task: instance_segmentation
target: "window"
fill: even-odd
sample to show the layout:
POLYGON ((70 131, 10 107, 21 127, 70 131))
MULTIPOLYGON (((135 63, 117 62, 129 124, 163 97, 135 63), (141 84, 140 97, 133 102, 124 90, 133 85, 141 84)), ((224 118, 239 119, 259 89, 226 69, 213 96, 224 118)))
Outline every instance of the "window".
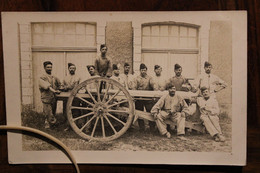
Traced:
POLYGON ((174 75, 174 64, 179 63, 183 68, 183 75, 188 78, 193 78, 197 76, 198 72, 198 67, 199 41, 199 26, 191 24, 177 23, 153 23, 149 24, 142 24, 142 61, 148 66, 148 70, 152 76, 153 72, 154 66, 156 64, 161 65, 163 69, 164 74, 168 79, 174 75))
POLYGON ((58 48, 65 47, 69 47, 78 48, 76 47, 95 48, 96 46, 96 24, 92 23, 33 23, 32 26, 32 48, 47 47, 58 48))

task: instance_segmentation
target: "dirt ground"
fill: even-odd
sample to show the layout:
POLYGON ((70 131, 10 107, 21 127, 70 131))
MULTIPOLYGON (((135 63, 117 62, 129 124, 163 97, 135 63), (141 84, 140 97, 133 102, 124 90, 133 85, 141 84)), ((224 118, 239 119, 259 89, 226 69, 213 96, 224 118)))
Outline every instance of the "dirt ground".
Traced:
MULTIPOLYGON (((152 133, 148 131, 141 132, 137 129, 129 128, 127 132, 123 135, 117 139, 112 141, 107 142, 89 141, 84 139, 79 136, 72 130, 64 132, 65 127, 66 127, 64 119, 60 114, 57 122, 61 122, 51 129, 47 130, 43 128, 43 124, 44 120, 40 114, 34 114, 34 119, 28 118, 28 114, 22 116, 23 120, 23 125, 39 129, 48 133, 58 138, 59 139, 72 150, 82 150, 99 151, 103 150, 108 151, 152 151, 181 152, 232 152, 231 131, 231 120, 226 116, 220 116, 220 124, 222 128, 223 133, 226 138, 226 142, 215 142, 209 134, 202 134, 195 132, 187 132, 186 135, 187 140, 185 141, 176 138, 176 131, 170 131, 173 136, 169 139, 160 135, 158 131, 152 133)), ((55 150, 57 149, 55 145, 51 144, 46 140, 33 136, 23 135, 23 150, 31 151, 40 150, 55 150)))

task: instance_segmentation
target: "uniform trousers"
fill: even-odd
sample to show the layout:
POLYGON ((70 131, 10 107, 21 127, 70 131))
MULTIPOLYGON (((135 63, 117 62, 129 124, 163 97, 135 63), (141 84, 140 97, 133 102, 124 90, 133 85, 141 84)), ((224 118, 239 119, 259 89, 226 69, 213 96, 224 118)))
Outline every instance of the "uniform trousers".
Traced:
POLYGON ((211 136, 213 136, 217 134, 222 134, 221 128, 219 124, 219 117, 216 115, 209 115, 201 114, 201 117, 200 118, 203 122, 207 130, 211 136))
POLYGON ((43 113, 48 122, 51 123, 53 122, 53 119, 55 119, 56 110, 57 106, 57 101, 55 100, 51 101, 50 103, 42 102, 43 104, 43 113))
POLYGON ((167 132, 167 124, 165 122, 166 119, 170 119, 172 121, 177 123, 177 135, 184 135, 185 133, 185 117, 182 117, 181 113, 179 112, 177 112, 173 114, 167 112, 162 110, 162 111, 159 112, 157 116, 158 117, 155 121, 159 131, 162 135, 165 135, 167 132))

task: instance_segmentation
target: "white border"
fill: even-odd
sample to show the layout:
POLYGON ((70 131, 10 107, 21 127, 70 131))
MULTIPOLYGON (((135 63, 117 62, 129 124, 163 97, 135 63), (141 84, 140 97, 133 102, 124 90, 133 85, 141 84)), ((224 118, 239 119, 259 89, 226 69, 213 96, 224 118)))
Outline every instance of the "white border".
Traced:
MULTIPOLYGON (((19 58, 18 35, 18 23, 29 22, 51 21, 56 22, 60 21, 64 22, 68 21, 72 22, 81 21, 138 21, 138 18, 153 18, 153 21, 164 19, 167 21, 172 16, 179 21, 186 20, 195 21, 199 21, 203 23, 203 20, 228 20, 232 21, 232 68, 233 72, 232 79, 232 153, 192 152, 120 152, 97 151, 95 152, 81 151, 73 151, 78 163, 102 163, 133 164, 187 164, 192 165, 196 164, 215 165, 246 165, 246 144, 247 100, 247 15, 246 11, 220 11, 216 12, 61 12, 57 13, 29 12, 2 12, 2 29, 3 39, 4 61, 5 84, 7 125, 21 125, 21 117, 20 69, 19 58)), ((70 162, 61 151, 22 151, 22 143, 21 134, 8 133, 8 149, 9 163, 19 164, 26 163, 68 163, 70 162)))

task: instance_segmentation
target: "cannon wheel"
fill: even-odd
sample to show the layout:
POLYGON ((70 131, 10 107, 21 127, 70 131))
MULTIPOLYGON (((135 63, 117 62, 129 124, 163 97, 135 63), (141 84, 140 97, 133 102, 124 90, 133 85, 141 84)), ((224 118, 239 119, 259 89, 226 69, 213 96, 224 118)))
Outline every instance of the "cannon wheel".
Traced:
POLYGON ((73 130, 84 139, 93 140, 104 141, 108 141, 113 140, 119 137, 125 133, 130 126, 133 120, 134 114, 134 105, 133 100, 128 91, 118 82, 114 80, 106 78, 100 77, 89 79, 81 83, 76 87, 72 90, 71 94, 68 99, 67 106, 67 117, 70 124, 73 130))

